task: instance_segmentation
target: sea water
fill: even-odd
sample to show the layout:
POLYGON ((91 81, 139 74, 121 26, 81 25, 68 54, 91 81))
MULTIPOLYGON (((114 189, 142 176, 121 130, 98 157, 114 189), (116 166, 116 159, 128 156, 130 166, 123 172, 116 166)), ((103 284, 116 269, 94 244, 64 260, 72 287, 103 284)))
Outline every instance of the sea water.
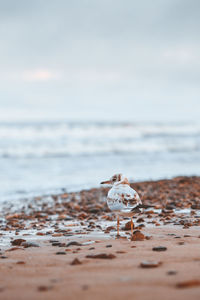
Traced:
POLYGON ((152 123, 110 122, 63 122, 44 122, 0 123, 0 201, 11 201, 36 195, 47 195, 53 193, 59 193, 63 191, 76 191, 93 187, 98 187, 101 181, 108 179, 116 172, 124 173, 130 179, 134 181, 165 178, 182 175, 200 175, 200 125, 193 123, 152 123))

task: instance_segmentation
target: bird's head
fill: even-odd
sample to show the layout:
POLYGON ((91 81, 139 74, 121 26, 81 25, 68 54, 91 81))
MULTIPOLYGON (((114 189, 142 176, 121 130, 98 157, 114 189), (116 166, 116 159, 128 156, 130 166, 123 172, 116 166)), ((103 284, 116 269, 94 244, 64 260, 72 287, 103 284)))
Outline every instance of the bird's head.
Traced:
POLYGON ((128 180, 124 175, 120 174, 116 174, 112 176, 109 180, 101 182, 101 184, 111 185, 112 186, 116 184, 129 184, 129 181, 128 180))

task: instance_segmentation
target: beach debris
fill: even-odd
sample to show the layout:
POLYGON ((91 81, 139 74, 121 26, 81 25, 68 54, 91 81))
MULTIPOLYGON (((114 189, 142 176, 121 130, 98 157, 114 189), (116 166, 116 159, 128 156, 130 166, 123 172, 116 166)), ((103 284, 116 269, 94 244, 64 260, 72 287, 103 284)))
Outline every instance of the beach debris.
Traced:
POLYGON ((83 289, 84 291, 89 289, 89 286, 87 285, 83 285, 82 287, 82 291, 83 289))
POLYGON ((113 254, 110 254, 103 253, 99 254, 87 255, 86 258, 101 259, 113 259, 117 257, 113 254))
POLYGON ((176 275, 177 273, 177 271, 173 270, 171 270, 167 272, 167 275, 176 275))
POLYGON ((200 286, 200 280, 198 279, 192 279, 194 280, 190 280, 177 283, 176 286, 178 288, 188 288, 198 286, 200 286))
MULTIPOLYGON (((128 221, 128 223, 127 221, 122 229, 125 231, 131 230, 131 221, 128 221)), ((133 225, 132 223, 133 227, 134 229, 135 227, 134 223, 133 225)))
POLYGON ((111 246, 113 245, 109 244, 105 246, 107 247, 105 248, 108 248, 113 247, 111 246))
POLYGON ((162 263, 163 262, 155 261, 143 261, 140 263, 140 267, 143 268, 155 268, 161 265, 162 263))
POLYGON ((41 236, 45 236, 46 234, 42 232, 37 232, 36 235, 41 236))
POLYGON ((14 248, 10 248, 5 251, 8 252, 9 252, 17 250, 25 250, 23 248, 17 247, 12 247, 14 248))
POLYGON ((66 255, 66 252, 62 251, 58 251, 60 252, 56 252, 56 255, 66 255))
POLYGON ((58 246, 62 243, 59 242, 51 242, 52 246, 58 246))
POLYGON ((77 258, 76 258, 69 264, 72 265, 79 265, 83 263, 77 258))
POLYGON ((27 264, 23 261, 19 261, 17 262, 16 263, 16 264, 21 265, 27 264))
POLYGON ((145 237, 144 235, 141 231, 138 230, 134 231, 132 237, 131 236, 131 241, 142 241, 146 238, 145 237))
POLYGON ((39 244, 38 244, 34 242, 24 242, 21 244, 24 248, 35 247, 40 247, 39 244))
POLYGON ((142 223, 146 221, 141 217, 136 220, 137 223, 142 223))
POLYGON ((66 246, 66 247, 73 246, 82 246, 82 244, 76 241, 73 241, 69 242, 66 246))
POLYGON ((4 255, 1 255, 0 258, 3 259, 7 259, 8 257, 4 255))
POLYGON ((182 241, 183 242, 178 242, 178 245, 184 245, 186 243, 182 241))
POLYGON ((152 249, 153 251, 162 252, 167 250, 167 247, 163 246, 156 246, 158 247, 153 247, 152 249))
POLYGON ((20 239, 16 239, 12 241, 11 240, 11 244, 17 246, 21 246, 22 243, 27 241, 24 239, 18 238, 20 239))
POLYGON ((80 245, 83 246, 90 245, 96 242, 94 241, 86 241, 88 242, 84 242, 80 245))
POLYGON ((54 287, 50 286, 48 286, 42 285, 38 287, 38 291, 43 292, 50 290, 54 287))

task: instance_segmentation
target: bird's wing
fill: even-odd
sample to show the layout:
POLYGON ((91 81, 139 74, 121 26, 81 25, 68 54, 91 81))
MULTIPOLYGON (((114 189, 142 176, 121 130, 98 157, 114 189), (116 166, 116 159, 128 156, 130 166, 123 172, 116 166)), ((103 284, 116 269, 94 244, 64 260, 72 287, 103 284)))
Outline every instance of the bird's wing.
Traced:
POLYGON ((125 184, 121 185, 115 186, 109 191, 108 196, 108 198, 119 201, 120 199, 124 205, 127 206, 127 205, 130 207, 135 207, 142 203, 140 198, 137 192, 128 185, 124 185, 125 184))

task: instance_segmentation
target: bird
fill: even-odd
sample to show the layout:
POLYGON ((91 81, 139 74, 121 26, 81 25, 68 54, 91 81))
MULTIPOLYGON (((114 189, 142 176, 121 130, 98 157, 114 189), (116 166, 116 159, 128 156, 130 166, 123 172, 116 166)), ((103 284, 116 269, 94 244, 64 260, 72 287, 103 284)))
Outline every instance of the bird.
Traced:
POLYGON ((119 215, 129 217, 131 218, 131 237, 133 234, 133 220, 132 218, 135 212, 139 212, 139 208, 144 208, 145 206, 146 205, 142 205, 142 202, 138 194, 134 189, 130 187, 130 184, 127 178, 122 174, 114 174, 109 180, 101 182, 101 185, 110 185, 111 187, 112 188, 108 191, 107 200, 107 204, 110 210, 115 212, 117 215, 117 236, 119 236, 119 215))

